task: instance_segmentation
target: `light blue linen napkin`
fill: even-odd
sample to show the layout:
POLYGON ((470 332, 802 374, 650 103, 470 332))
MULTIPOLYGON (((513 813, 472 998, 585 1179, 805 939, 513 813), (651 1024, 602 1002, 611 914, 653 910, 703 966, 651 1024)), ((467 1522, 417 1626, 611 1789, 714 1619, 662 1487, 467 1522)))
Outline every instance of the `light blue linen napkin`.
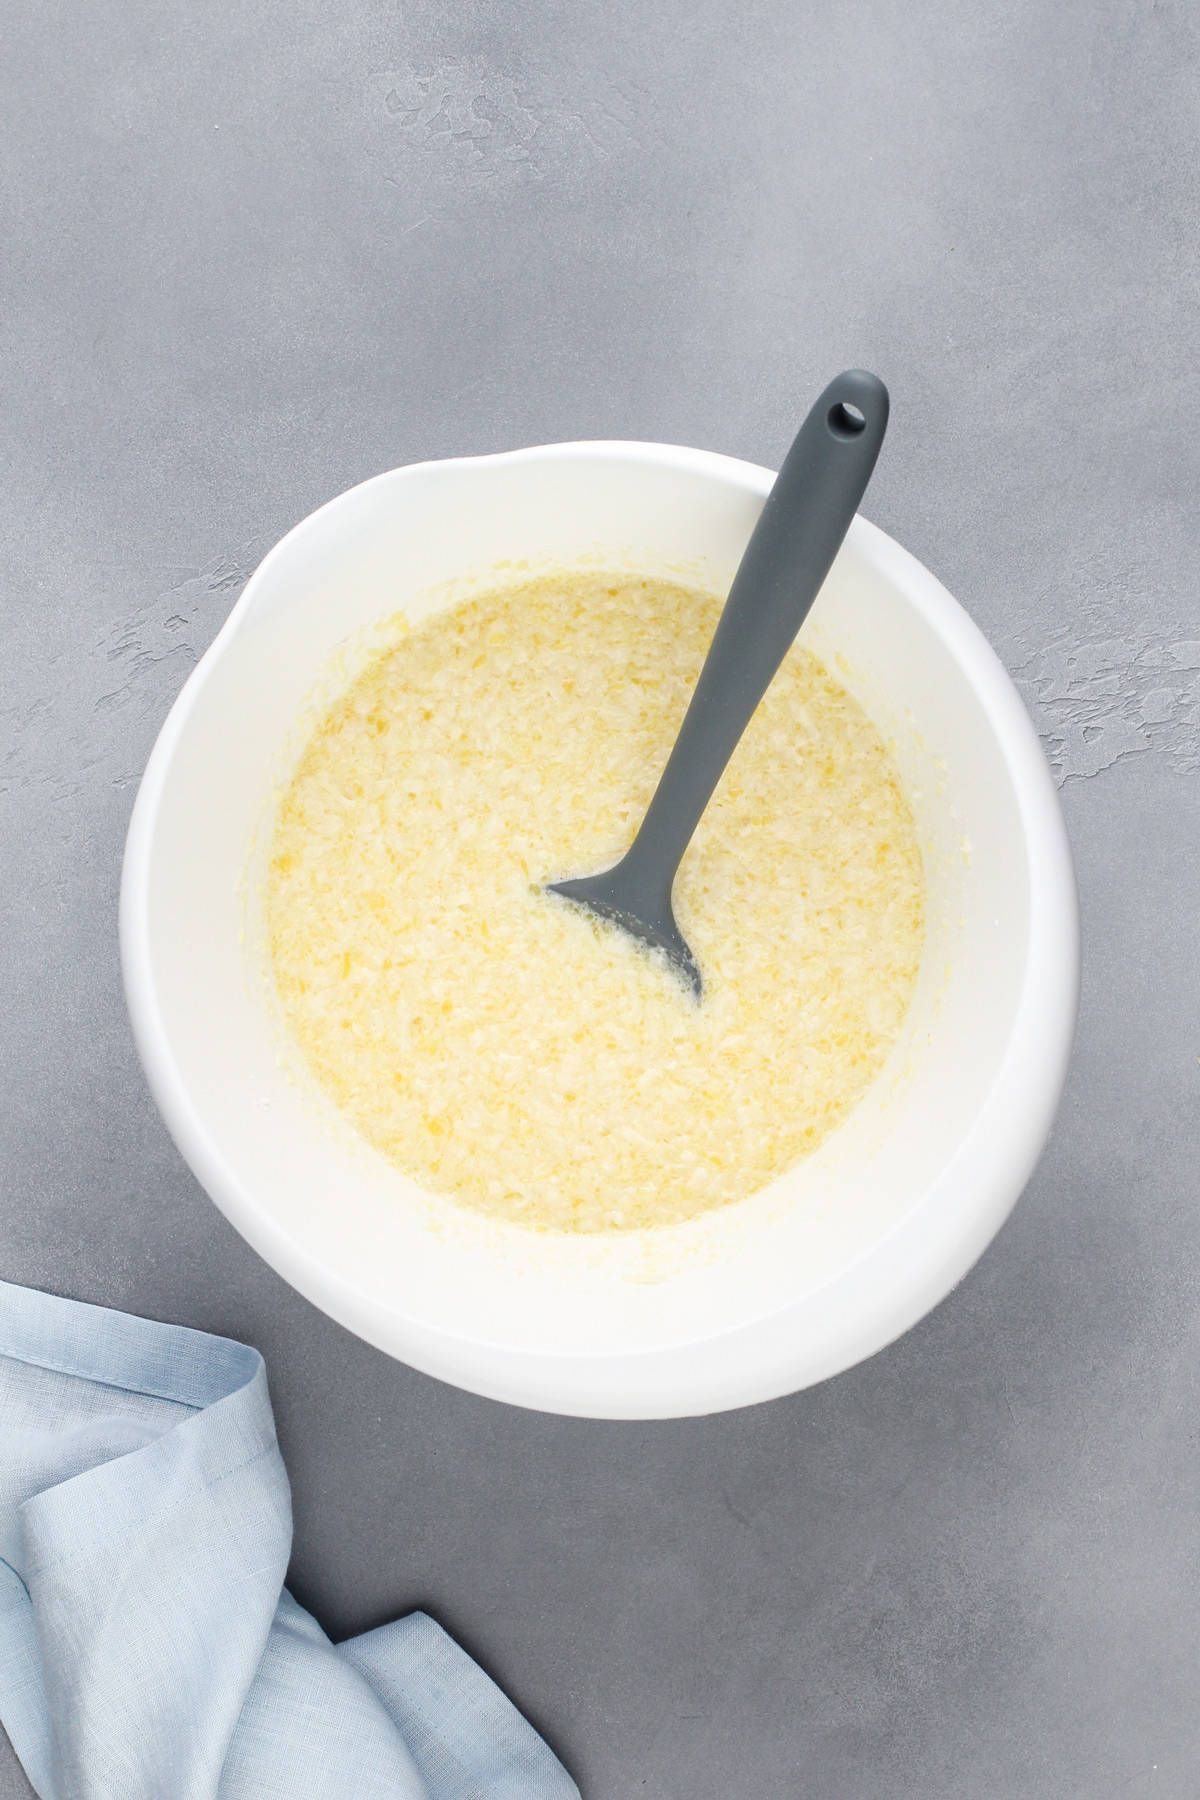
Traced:
POLYGON ((42 1800, 510 1800, 578 1800, 578 1789, 537 1734, 489 1679, 430 1618, 418 1612, 336 1646, 283 1588, 291 1541, 290 1487, 276 1441, 262 1358, 237 1343, 0 1283, 0 1720, 42 1800))

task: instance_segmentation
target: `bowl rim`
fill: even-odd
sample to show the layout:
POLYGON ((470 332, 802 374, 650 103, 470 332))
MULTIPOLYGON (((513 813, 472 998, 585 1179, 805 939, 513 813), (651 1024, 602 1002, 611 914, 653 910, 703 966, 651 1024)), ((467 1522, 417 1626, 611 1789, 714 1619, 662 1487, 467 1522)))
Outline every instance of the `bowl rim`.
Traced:
POLYGON ((855 551, 899 590, 952 655, 996 737, 1013 787, 1029 868, 1029 939, 1021 990, 1004 1054, 968 1131, 921 1197, 856 1257, 817 1288, 749 1320, 645 1350, 524 1350, 431 1325, 364 1295, 296 1242, 238 1178, 205 1125, 179 1072, 156 994, 147 920, 153 839, 168 772, 202 688, 236 636, 276 563, 365 491, 425 472, 575 460, 629 462, 699 474, 764 500, 775 477, 766 467, 710 451, 636 440, 576 440, 477 456, 430 459, 382 472, 330 499, 294 525, 261 559, 225 622, 176 697, 151 751, 130 819, 121 878, 119 928, 122 975, 135 1041, 150 1090, 183 1157, 214 1202, 251 1246, 306 1298, 373 1345, 427 1372, 495 1399, 562 1413, 625 1418, 683 1416, 774 1398, 834 1374, 886 1347, 949 1293, 981 1254, 1013 1207, 1041 1155, 1066 1078, 1079 1001, 1079 908, 1068 838, 1053 780, 1031 720, 1003 663, 961 605, 912 554, 859 515, 850 527, 855 551), (800 1307, 806 1316, 801 1353, 786 1326, 800 1307))

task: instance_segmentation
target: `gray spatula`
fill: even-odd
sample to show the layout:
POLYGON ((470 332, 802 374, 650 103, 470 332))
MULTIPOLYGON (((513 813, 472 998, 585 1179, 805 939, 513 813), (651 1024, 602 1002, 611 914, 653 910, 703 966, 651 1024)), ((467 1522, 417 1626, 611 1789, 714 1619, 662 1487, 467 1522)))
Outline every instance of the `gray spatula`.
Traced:
POLYGON ((673 918, 672 889, 678 866, 727 763, 811 607, 844 538, 873 471, 886 429, 890 401, 884 384, 871 373, 851 369, 830 383, 810 411, 782 465, 742 558, 679 733, 643 821, 625 857, 606 873, 548 884, 551 891, 592 910, 666 955, 699 1000, 702 992, 701 968, 673 918))

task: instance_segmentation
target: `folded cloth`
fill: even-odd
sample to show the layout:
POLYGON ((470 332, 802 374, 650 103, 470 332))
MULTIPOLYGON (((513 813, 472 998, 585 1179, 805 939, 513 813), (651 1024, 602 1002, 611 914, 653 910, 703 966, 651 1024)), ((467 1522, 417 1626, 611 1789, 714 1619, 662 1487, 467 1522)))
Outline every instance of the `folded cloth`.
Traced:
POLYGON ((291 1541, 290 1488, 276 1440, 262 1357, 241 1344, 0 1283, 0 1720, 42 1800, 496 1800, 578 1800, 578 1789, 540 1738, 478 1666, 428 1617, 418 1612, 336 1646, 283 1588, 291 1541))

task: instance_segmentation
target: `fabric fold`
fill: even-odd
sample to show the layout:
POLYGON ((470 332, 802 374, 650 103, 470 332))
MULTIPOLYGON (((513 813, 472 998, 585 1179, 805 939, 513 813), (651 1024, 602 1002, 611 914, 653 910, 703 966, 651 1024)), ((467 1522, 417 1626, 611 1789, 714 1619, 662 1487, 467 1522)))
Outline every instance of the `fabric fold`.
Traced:
POLYGON ((276 1439, 262 1358, 242 1344, 0 1283, 0 1719, 42 1800, 345 1800, 577 1800, 578 1790, 541 1739, 482 1671, 429 1618, 417 1613, 336 1647, 283 1587, 291 1544, 290 1489, 276 1439))

